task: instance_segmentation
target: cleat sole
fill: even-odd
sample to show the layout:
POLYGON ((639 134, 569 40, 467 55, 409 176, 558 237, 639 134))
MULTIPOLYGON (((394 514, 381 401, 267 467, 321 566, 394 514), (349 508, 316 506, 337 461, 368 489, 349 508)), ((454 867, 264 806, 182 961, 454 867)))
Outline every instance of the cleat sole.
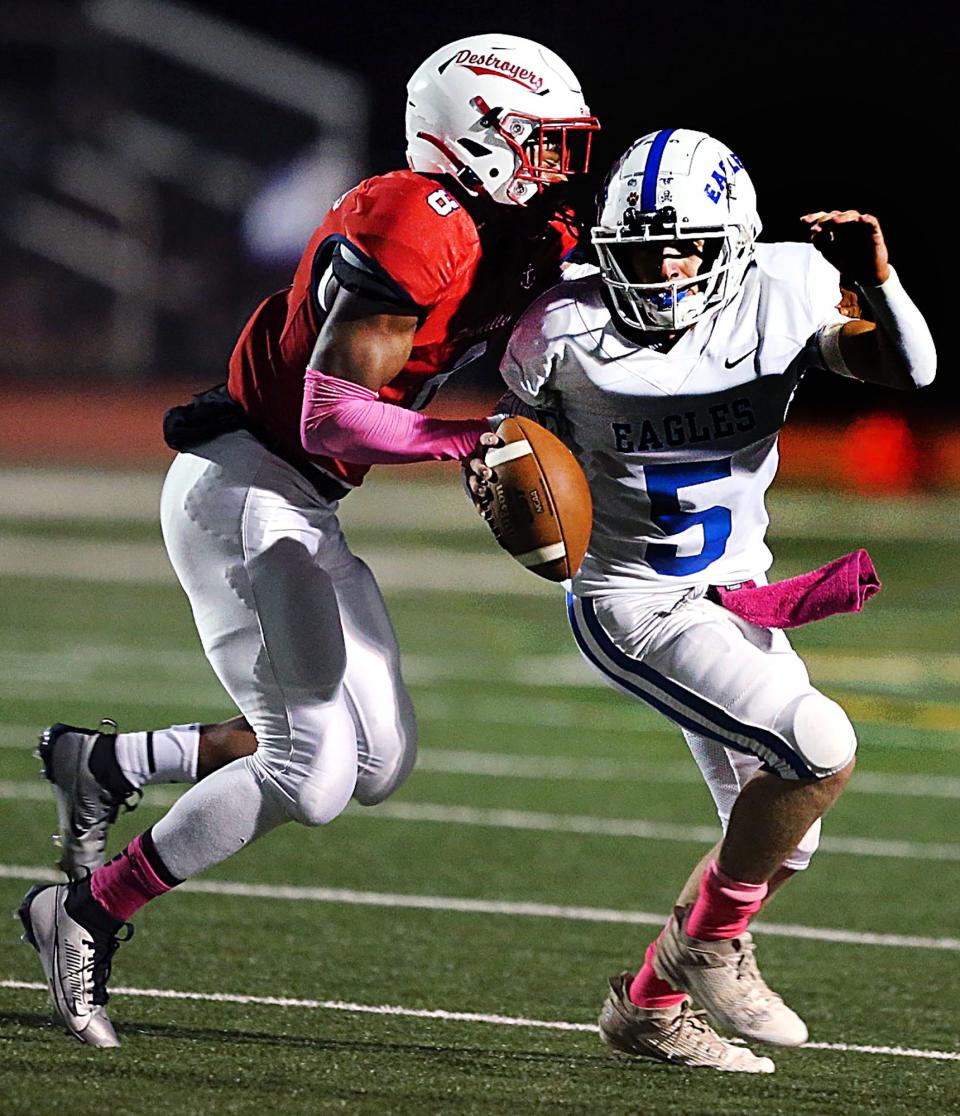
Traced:
POLYGON ((55 723, 42 731, 38 738, 38 745, 34 753, 42 762, 43 768, 41 773, 43 778, 52 783, 54 782, 52 767, 52 757, 53 745, 57 736, 62 732, 71 729, 71 726, 61 723, 55 723))

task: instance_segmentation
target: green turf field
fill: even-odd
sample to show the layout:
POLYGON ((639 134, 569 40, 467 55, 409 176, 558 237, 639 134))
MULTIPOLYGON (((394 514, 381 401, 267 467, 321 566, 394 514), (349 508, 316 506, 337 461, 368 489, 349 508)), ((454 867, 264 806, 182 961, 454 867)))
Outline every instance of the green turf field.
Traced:
MULTIPOLYGON (((39 964, 12 921, 0 938, 0 1109, 4 1114, 317 1113, 515 1113, 528 1112, 908 1116, 960 1112, 960 501, 874 502, 783 492, 772 501, 777 576, 796 572, 863 544, 869 546, 886 587, 861 617, 831 620, 795 634, 816 681, 850 710, 861 736, 859 776, 831 815, 813 868, 778 895, 760 926, 760 961, 768 980, 808 1019, 813 1046, 777 1054, 774 1077, 719 1076, 608 1056, 593 1031, 607 975, 636 964, 692 863, 714 838, 716 816, 678 733, 654 714, 597 684, 573 648, 559 595, 498 553, 462 500, 454 476, 443 489, 385 474, 343 514, 351 540, 381 576, 406 655, 407 674, 422 723, 422 762, 406 786, 381 808, 353 808, 324 831, 289 826, 138 915, 136 938, 117 954, 111 1010, 124 1047, 108 1053, 82 1048, 50 1024, 39 964)), ((86 724, 107 713, 132 729, 229 713, 196 641, 186 602, 166 571, 155 514, 156 479, 6 473, 0 476, 0 902, 11 913, 30 882, 52 875, 54 810, 30 747, 38 729, 56 718, 86 724)), ((156 819, 177 789, 157 786, 118 827, 112 849, 156 819)))

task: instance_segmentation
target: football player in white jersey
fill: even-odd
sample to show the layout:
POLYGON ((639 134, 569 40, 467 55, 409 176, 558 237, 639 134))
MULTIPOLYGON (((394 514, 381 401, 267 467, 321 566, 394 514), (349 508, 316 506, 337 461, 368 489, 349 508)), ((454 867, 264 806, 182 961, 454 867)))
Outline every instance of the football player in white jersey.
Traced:
MULTIPOLYGON (((773 1063, 723 1039, 690 1010, 691 998, 719 1030, 773 1045, 802 1045, 808 1029, 759 976, 748 925, 771 891, 808 862, 817 845, 820 818, 841 792, 853 769, 856 735, 843 709, 816 689, 782 629, 747 622, 719 604, 713 587, 764 581, 771 561, 764 496, 777 468, 777 435, 801 376, 811 367, 897 388, 920 387, 934 379, 936 356, 928 328, 894 273, 877 218, 853 210, 810 213, 802 219, 811 243, 760 244, 754 189, 741 161, 727 146, 700 132, 676 129, 653 132, 632 144, 608 176, 593 237, 600 271, 562 284, 538 299, 515 327, 501 370, 508 386, 524 405, 557 413, 591 484, 595 517, 589 550, 567 600, 574 637, 582 654, 616 688, 657 708, 679 725, 715 799, 726 836, 692 873, 670 920, 637 973, 615 977, 599 1021, 604 1039, 620 1051, 669 1061, 751 1072, 771 1072, 773 1063), (853 320, 839 312, 842 275, 871 320, 853 320)), ((482 505, 487 473, 475 462, 472 486, 482 505)))

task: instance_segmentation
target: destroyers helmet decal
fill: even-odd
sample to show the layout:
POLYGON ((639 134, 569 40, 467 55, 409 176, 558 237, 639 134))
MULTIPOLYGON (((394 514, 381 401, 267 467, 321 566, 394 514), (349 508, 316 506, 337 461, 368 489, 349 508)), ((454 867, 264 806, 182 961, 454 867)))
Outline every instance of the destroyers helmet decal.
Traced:
POLYGON ((499 57, 495 53, 477 54, 467 48, 459 51, 438 69, 441 74, 451 63, 465 68, 478 75, 498 76, 514 82, 531 92, 540 95, 549 94, 549 89, 544 89, 544 78, 532 70, 499 57))

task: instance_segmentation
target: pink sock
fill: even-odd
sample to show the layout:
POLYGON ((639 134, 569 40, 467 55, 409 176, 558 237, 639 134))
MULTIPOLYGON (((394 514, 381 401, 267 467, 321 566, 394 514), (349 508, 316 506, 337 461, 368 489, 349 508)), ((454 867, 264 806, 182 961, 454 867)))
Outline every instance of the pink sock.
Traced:
POLYGON ((734 938, 745 931, 752 917, 761 907, 768 890, 768 884, 737 881, 724 873, 713 860, 701 879, 698 896, 687 919, 684 930, 690 937, 708 941, 734 938))
POLYGON ((157 856, 149 830, 134 839, 121 854, 94 871, 90 879, 90 894, 111 916, 125 922, 151 899, 168 891, 179 882, 169 875, 157 856))
POLYGON ((686 998, 685 993, 678 992, 668 983, 657 976, 653 968, 653 959, 663 931, 657 939, 648 946, 643 965, 634 978, 628 993, 629 998, 636 1006, 647 1009, 661 1009, 676 1006, 686 998))

